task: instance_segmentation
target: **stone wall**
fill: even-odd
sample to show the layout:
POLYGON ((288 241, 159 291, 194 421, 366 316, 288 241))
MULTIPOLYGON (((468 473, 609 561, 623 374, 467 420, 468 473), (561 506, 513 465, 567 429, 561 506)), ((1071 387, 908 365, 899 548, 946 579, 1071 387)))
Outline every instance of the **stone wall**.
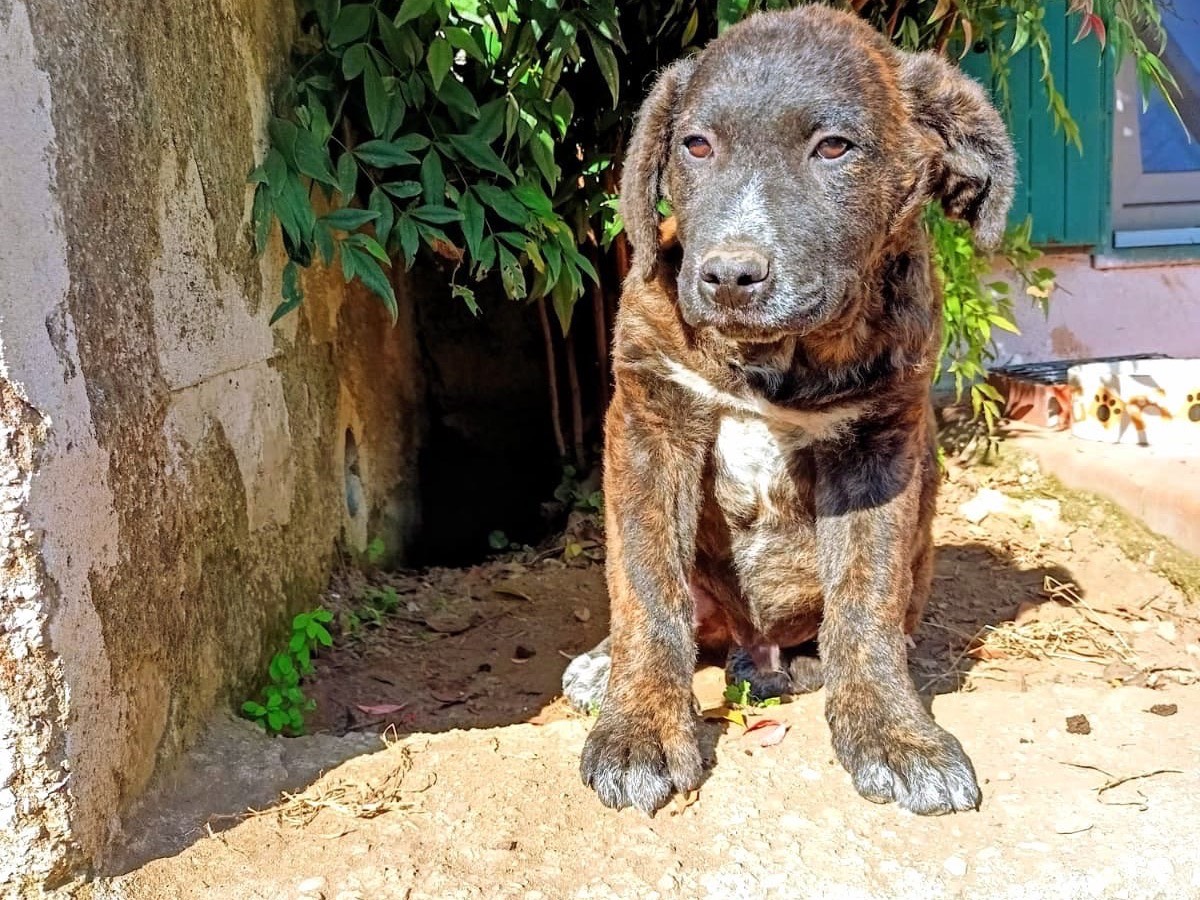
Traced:
POLYGON ((327 578, 339 543, 354 551, 379 536, 401 557, 419 524, 415 477, 421 404, 408 291, 401 282, 402 322, 393 330, 378 305, 324 276, 309 278, 304 309, 271 329, 266 323, 279 295, 281 253, 277 245, 261 262, 250 253, 246 175, 262 154, 269 98, 296 30, 291 0, 0 0, 0 484, 0 885, 31 896, 102 861, 128 808, 156 769, 192 740, 209 711, 238 697, 257 676, 291 613, 310 603, 327 578))

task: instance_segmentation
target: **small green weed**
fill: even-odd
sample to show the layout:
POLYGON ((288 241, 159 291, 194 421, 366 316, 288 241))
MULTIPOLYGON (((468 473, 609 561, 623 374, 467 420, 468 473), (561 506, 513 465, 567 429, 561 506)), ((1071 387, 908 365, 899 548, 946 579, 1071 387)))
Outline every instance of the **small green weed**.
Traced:
POLYGON ((247 700, 240 709, 245 717, 260 724, 268 733, 298 735, 304 732, 305 714, 315 709, 315 702, 305 696, 300 685, 301 678, 313 672, 312 655, 318 648, 332 646, 332 637, 325 625, 333 620, 333 614, 322 608, 298 615, 293 619, 292 632, 285 650, 275 654, 271 660, 268 671, 270 681, 261 690, 259 700, 247 700))
POLYGON ((780 697, 759 698, 752 695, 750 683, 745 680, 727 685, 724 694, 725 700, 733 707, 748 707, 765 708, 779 705, 782 701, 780 697))

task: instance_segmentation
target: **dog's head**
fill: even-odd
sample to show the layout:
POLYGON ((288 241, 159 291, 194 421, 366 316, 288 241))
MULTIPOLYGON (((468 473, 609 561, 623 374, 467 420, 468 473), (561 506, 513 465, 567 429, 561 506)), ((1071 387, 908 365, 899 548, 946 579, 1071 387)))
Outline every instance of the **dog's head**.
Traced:
POLYGON ((634 253, 634 277, 650 278, 663 262, 658 205, 669 202, 683 254, 677 275, 679 305, 688 324, 713 327, 733 338, 756 341, 807 333, 835 319, 886 248, 906 243, 903 232, 916 228, 923 203, 938 198, 949 214, 971 223, 982 246, 994 245, 1001 237, 1013 189, 1013 152, 1007 129, 980 87, 938 56, 900 52, 859 18, 814 4, 788 12, 759 14, 732 28, 695 57, 677 62, 662 73, 641 110, 625 162, 621 208, 634 253))

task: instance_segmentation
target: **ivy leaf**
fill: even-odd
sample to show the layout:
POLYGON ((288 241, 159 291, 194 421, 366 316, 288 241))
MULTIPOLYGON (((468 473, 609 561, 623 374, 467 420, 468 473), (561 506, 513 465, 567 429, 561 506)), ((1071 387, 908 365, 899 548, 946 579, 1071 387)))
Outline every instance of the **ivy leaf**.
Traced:
POLYGON ((337 183, 338 189, 342 196, 342 203, 346 203, 354 196, 357 182, 358 168, 352 153, 347 151, 342 154, 337 165, 337 183))
POLYGON ((509 193, 493 185, 479 184, 474 187, 482 201, 491 209, 508 221, 523 227, 529 222, 529 214, 525 207, 509 193))
POLYGON ((347 50, 342 59, 342 69, 344 77, 350 81, 359 77, 363 72, 370 61, 369 49, 367 43, 358 43, 347 50))
POLYGON ((372 6, 368 4, 352 4, 342 8, 329 33, 328 42, 331 47, 343 46, 358 40, 366 34, 370 26, 372 6))
POLYGON ((437 92, 438 99, 450 107, 459 111, 472 118, 478 118, 479 110, 471 93, 455 77, 448 77, 437 92))
POLYGON ((398 27, 425 14, 433 6, 433 0, 404 0, 394 20, 395 25, 398 27))
MULTIPOLYGON (((287 164, 298 171, 295 153, 295 148, 298 129, 295 123, 278 117, 273 117, 268 124, 268 133, 272 147, 277 150, 287 164)), ((270 154, 268 154, 268 174, 270 174, 270 154)))
POLYGON ((498 245, 498 249, 502 282, 506 295, 512 299, 523 299, 527 294, 524 273, 517 259, 504 245, 498 245))
POLYGON ((471 163, 481 169, 488 171, 506 178, 510 181, 515 181, 515 177, 509 168, 490 146, 479 139, 470 135, 449 135, 447 138, 452 146, 465 158, 471 163))
POLYGON ((367 163, 382 168, 415 164, 419 161, 416 157, 393 142, 378 140, 372 140, 359 145, 353 151, 358 158, 367 163))
POLYGON ((331 187, 337 187, 338 183, 325 145, 317 136, 307 129, 297 129, 295 144, 296 167, 300 173, 331 187))
POLYGON ((483 142, 489 144, 496 140, 504 130, 504 121, 507 99, 502 97, 488 102, 479 110, 479 120, 471 127, 469 134, 483 142))
POLYGON ((289 256, 304 264, 304 251, 315 223, 315 215, 307 192, 297 176, 288 172, 283 188, 275 202, 275 209, 286 238, 291 241, 289 256))
POLYGON ((422 187, 420 183, 415 181, 396 181, 383 183, 379 186, 390 195, 398 199, 405 199, 417 196, 422 192, 422 187))
POLYGON ((611 93, 614 107, 619 103, 619 77, 617 61, 610 46, 604 40, 589 32, 588 36, 598 65, 611 93))
POLYGON ((348 208, 343 208, 329 213, 319 220, 332 228, 349 232, 380 217, 376 211, 348 208))
POLYGON ((424 135, 417 133, 409 133, 395 138, 391 141, 391 145, 402 150, 412 151, 421 150, 429 146, 430 142, 429 138, 424 135))
POLYGON ((377 136, 384 136, 390 109, 389 97, 382 78, 377 67, 374 62, 369 60, 364 69, 364 88, 369 121, 372 133, 377 136))
POLYGON ((328 34, 336 18, 339 7, 339 0, 316 0, 313 5, 317 14, 319 24, 322 31, 328 34))
POLYGON ((377 213, 377 217, 375 221, 375 233, 380 244, 385 243, 393 227, 395 215, 395 209, 392 202, 380 187, 375 187, 371 192, 368 205, 370 211, 377 213))
POLYGON ((465 285, 457 284, 452 284, 451 289, 452 297, 463 301, 471 313, 476 316, 480 315, 481 310, 478 304, 473 290, 465 285))
POLYGON ((410 210, 410 214, 415 218, 435 224, 445 224, 451 222, 461 221, 463 217, 459 211, 441 205, 424 205, 410 210))
POLYGON ((445 37, 453 48, 464 51, 469 56, 486 65, 488 61, 480 46, 470 31, 461 27, 453 26, 444 28, 445 37))
POLYGON ((430 46, 427 57, 427 64, 432 77, 434 90, 438 91, 451 67, 453 60, 453 50, 449 43, 444 38, 436 38, 430 46))
POLYGON ((284 269, 282 279, 282 292, 283 300, 276 308, 272 314, 268 324, 273 325, 282 317, 296 309, 303 300, 303 292, 299 285, 299 271, 295 261, 289 260, 284 269))
POLYGON ((341 251, 353 260, 353 271, 366 287, 379 298, 388 312, 394 325, 398 317, 398 309, 395 295, 390 279, 380 263, 374 259, 364 250, 351 244, 345 244, 341 251))
POLYGON ((431 150, 422 160, 420 172, 420 180, 423 188, 424 196, 427 203, 441 203, 445 197, 445 177, 440 155, 435 151, 431 150))
POLYGON ((330 227, 326 223, 318 222, 314 230, 314 240, 322 259, 323 263, 327 266, 332 262, 334 255, 334 244, 333 233, 330 227))
POLYGON ((377 25, 381 42, 386 53, 393 65, 400 67, 409 60, 405 45, 400 32, 390 17, 377 9, 377 25))
POLYGON ((403 214, 397 222, 395 228, 398 242, 404 255, 406 269, 411 269, 419 243, 419 233, 415 224, 409 216, 403 214))
POLYGON ((561 172, 554 159, 554 141, 552 135, 547 131, 538 131, 528 146, 537 168, 552 191, 556 188, 561 172))
POLYGON ((458 208, 462 216, 462 228, 469 252, 472 258, 478 258, 480 244, 482 240, 485 221, 485 212, 483 207, 471 190, 467 190, 462 193, 458 203, 458 208))
POLYGON ((565 138, 574 112, 574 103, 567 90, 560 90, 551 104, 551 113, 554 121, 559 130, 560 136, 565 138))

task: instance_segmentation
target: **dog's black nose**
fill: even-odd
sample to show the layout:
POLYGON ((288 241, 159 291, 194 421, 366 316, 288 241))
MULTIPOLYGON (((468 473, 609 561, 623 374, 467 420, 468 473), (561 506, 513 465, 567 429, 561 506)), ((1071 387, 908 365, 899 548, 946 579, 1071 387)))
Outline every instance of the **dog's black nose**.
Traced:
POLYGON ((770 274, 770 260, 764 255, 752 249, 712 250, 702 258, 700 267, 701 291, 711 299, 725 305, 740 306, 752 299, 770 274))

